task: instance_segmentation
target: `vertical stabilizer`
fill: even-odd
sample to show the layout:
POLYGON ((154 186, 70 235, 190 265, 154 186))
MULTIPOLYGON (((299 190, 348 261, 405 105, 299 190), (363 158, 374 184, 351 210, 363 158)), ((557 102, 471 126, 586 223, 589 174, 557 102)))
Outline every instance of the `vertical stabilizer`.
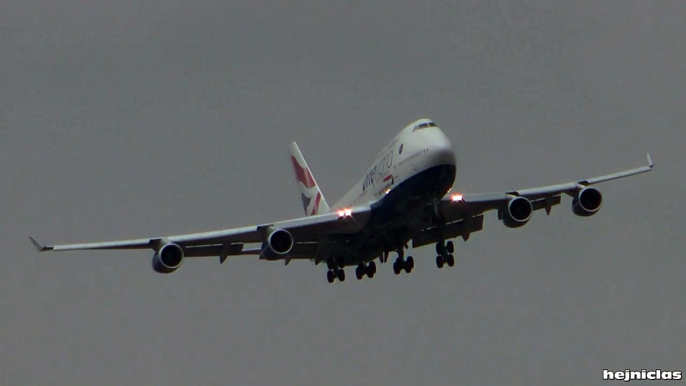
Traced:
POLYGON ((330 210, 328 205, 307 164, 297 144, 294 142, 290 145, 291 160, 298 186, 301 194, 302 204, 307 216, 326 213, 330 210))

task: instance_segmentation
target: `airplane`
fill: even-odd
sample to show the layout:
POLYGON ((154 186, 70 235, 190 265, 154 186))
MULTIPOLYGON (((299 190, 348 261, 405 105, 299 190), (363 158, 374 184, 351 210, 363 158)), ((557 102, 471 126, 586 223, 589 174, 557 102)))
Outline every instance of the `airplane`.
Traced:
POLYGON ((472 233, 483 230, 484 212, 496 211, 499 220, 508 228, 518 228, 528 223, 535 211, 544 209, 549 216, 553 206, 560 204, 562 193, 572 197, 572 213, 582 217, 594 216, 601 208, 603 201, 602 193, 592 185, 651 171, 654 165, 648 153, 648 165, 607 175, 543 187, 482 194, 464 194, 452 192, 456 176, 456 162, 455 151, 449 139, 433 120, 424 118, 411 123, 403 129, 381 150, 363 178, 333 206, 329 206, 297 144, 293 142, 290 147, 291 161, 301 196, 305 217, 208 232, 107 242, 45 246, 29 238, 38 251, 153 249, 152 267, 155 272, 168 274, 177 270, 187 258, 204 257, 218 257, 221 265, 231 256, 253 255, 267 261, 283 261, 286 266, 293 260, 304 259, 327 265, 327 282, 345 281, 345 267, 355 266, 356 279, 373 278, 377 271, 375 260, 387 264, 390 252, 398 254, 392 266, 395 274, 410 273, 415 265, 413 256, 404 257, 411 241, 413 249, 435 243, 437 268, 455 265, 453 238, 461 237, 466 242, 472 233))

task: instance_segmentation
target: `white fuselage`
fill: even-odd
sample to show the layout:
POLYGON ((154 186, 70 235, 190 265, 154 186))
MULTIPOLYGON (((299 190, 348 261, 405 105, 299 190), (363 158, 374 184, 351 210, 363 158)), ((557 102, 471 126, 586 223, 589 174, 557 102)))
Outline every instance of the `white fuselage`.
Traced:
POLYGON ((376 159, 363 178, 338 202, 333 206, 332 210, 364 204, 371 204, 380 200, 404 182, 417 175, 434 167, 444 165, 456 166, 455 152, 447 136, 430 119, 420 119, 405 127, 378 155, 376 159))

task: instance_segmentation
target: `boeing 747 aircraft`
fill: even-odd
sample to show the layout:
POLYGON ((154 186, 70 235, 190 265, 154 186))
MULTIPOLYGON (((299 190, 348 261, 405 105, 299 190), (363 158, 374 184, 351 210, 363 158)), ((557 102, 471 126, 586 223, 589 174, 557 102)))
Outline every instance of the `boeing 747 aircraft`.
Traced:
POLYGON ((300 191, 305 217, 209 232, 108 242, 43 246, 30 238, 38 251, 100 250, 113 249, 153 249, 152 268, 159 273, 171 273, 177 270, 187 258, 217 256, 221 264, 230 256, 251 255, 263 260, 289 262, 296 259, 307 259, 326 266, 328 283, 345 280, 345 267, 356 266, 355 275, 359 281, 365 276, 372 278, 377 271, 375 259, 384 264, 392 251, 398 254, 392 266, 395 274, 410 273, 414 267, 414 258, 404 254, 410 243, 413 248, 434 244, 436 253, 435 261, 438 268, 455 265, 453 238, 461 237, 466 241, 472 233, 482 230, 484 213, 493 209, 506 227, 515 228, 525 225, 537 210, 544 209, 549 215, 553 206, 560 204, 562 193, 572 196, 572 213, 584 217, 594 215, 600 210, 603 200, 601 193, 592 185, 651 171, 653 164, 648 154, 648 165, 612 174, 549 186, 487 194, 468 194, 450 193, 456 178, 455 152, 448 138, 431 119, 420 119, 405 127, 379 154, 362 179, 332 207, 328 204, 296 143, 291 144, 291 161, 300 191))

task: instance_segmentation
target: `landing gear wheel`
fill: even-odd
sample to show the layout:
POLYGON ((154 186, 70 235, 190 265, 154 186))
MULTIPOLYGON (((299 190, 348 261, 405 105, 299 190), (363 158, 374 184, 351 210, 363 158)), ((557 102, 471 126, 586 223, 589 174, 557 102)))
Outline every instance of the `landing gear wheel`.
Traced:
POLYGON ((368 270, 368 275, 371 279, 374 275, 377 271, 376 265, 374 261, 371 262, 370 262, 367 268, 368 270), (370 277, 369 275, 370 273, 371 275, 370 277))
POLYGON ((454 245, 452 241, 448 241, 446 244, 446 248, 448 253, 451 254, 455 253, 454 252, 454 245))
POLYGON ((437 245, 435 246, 437 255, 442 255, 443 250, 444 246, 440 242, 435 244, 437 245))
POLYGON ((341 269, 339 269, 336 273, 336 275, 339 280, 339 281, 344 282, 345 280, 345 271, 341 269))
POLYGON ((396 260, 393 264, 393 270, 396 275, 399 275, 402 268, 401 267, 398 260, 396 260))
POLYGON ((444 263, 445 262, 443 257, 439 255, 439 256, 436 257, 436 264, 439 269, 443 267, 444 263))
POLYGON ((364 265, 358 265, 355 271, 356 278, 360 281, 363 277, 365 273, 365 270, 364 265))
POLYGON ((328 283, 333 283, 334 279, 334 275, 333 271, 329 270, 328 272, 327 270, 327 279, 328 283))
POLYGON ((448 265, 448 266, 453 267, 455 263, 454 256, 451 254, 446 257, 446 261, 448 265))
POLYGON ((406 273, 410 273, 414 265, 412 256, 409 256, 405 262, 404 261, 403 267, 406 273))
POLYGON ((327 267, 329 270, 333 270, 335 269, 335 265, 332 259, 330 258, 326 261, 327 267))
POLYGON ((414 260, 412 256, 409 256, 407 259, 406 263, 409 267, 410 271, 412 271, 414 267, 414 260))

